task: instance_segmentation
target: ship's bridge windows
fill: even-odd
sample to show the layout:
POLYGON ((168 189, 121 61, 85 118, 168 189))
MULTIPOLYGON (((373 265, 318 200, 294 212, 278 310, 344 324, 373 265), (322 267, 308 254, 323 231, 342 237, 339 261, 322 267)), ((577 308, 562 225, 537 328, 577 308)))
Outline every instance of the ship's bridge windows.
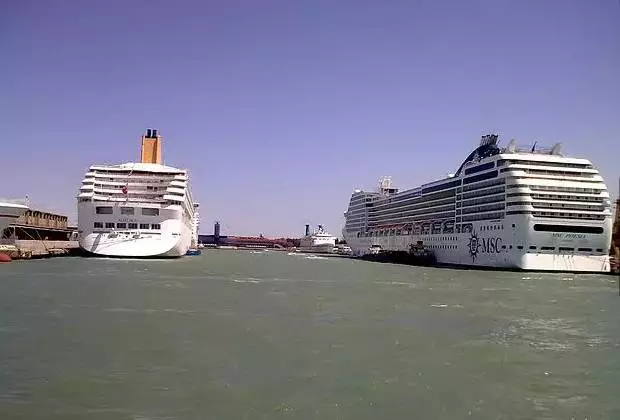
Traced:
POLYGON ((159 224, 151 224, 151 229, 155 230, 159 230, 161 229, 161 225, 159 224))
POLYGON ((109 206, 97 206, 96 209, 96 214, 113 214, 113 207, 109 206))
POLYGON ((94 224, 93 225, 95 229, 102 228, 103 228, 103 223, 101 222, 94 222, 94 224))
POLYGON ((498 170, 494 170, 489 172, 473 176, 466 178, 463 180, 463 184, 469 184, 480 181, 489 179, 496 178, 498 174, 498 170))
POLYGON ((115 225, 113 222, 106 222, 105 225, 106 228, 109 229, 114 229, 115 225))
POLYGON ((140 229, 149 229, 150 225, 149 224, 141 223, 140 225, 140 229))
POLYGON ((117 229, 126 229, 127 227, 126 223, 117 223, 117 229))
POLYGON ((129 229, 136 229, 138 228, 138 224, 136 223, 129 223, 128 226, 129 229))
POLYGON ((159 209, 157 208, 143 208, 141 209, 142 215, 149 216, 159 216, 159 209))
POLYGON ((132 207, 121 207, 121 215, 134 215, 134 208, 132 207))
POLYGON ((465 175, 467 175, 479 172, 490 169, 494 167, 494 162, 489 162, 484 164, 472 167, 465 169, 465 175))

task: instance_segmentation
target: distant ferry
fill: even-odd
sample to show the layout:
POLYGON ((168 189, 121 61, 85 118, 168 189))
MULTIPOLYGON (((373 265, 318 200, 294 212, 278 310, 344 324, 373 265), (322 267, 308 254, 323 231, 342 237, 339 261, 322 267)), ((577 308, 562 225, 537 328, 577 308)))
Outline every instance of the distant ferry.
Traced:
POLYGON ((0 199, 0 240, 2 237, 3 231, 11 224, 15 223, 17 219, 23 215, 29 208, 25 201, 0 199))
POLYGON ((140 163, 126 163, 118 165, 95 165, 90 167, 83 180, 78 197, 78 224, 79 244, 82 249, 94 255, 114 257, 179 257, 185 255, 192 245, 197 246, 198 217, 196 213, 198 206, 192 199, 187 171, 161 164, 161 139, 156 130, 149 129, 142 139, 142 154, 140 163))
POLYGON ((512 269, 581 272, 606 272, 610 270, 609 250, 612 231, 612 216, 610 195, 602 177, 589 160, 562 156, 560 143, 549 149, 517 147, 514 139, 500 149, 497 135, 482 136, 481 143, 465 160, 456 172, 446 178, 401 192, 392 186, 391 178, 383 178, 376 192, 354 191, 345 214, 344 238, 356 255, 385 250, 409 250, 411 245, 422 244, 434 252, 438 263, 464 266, 497 267, 512 269))
POLYGON ((322 225, 318 225, 318 228, 312 233, 310 233, 309 225, 306 225, 306 232, 304 237, 300 239, 300 244, 298 251, 302 252, 323 253, 333 253, 336 245, 336 237, 328 233, 324 230, 322 225))

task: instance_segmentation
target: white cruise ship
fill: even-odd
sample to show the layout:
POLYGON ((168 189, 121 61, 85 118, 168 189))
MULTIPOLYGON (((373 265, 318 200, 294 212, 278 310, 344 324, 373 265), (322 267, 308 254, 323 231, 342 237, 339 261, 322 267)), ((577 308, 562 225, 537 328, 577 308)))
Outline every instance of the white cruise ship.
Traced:
POLYGON ((318 228, 312 233, 310 233, 310 225, 306 225, 306 229, 305 236, 300 239, 300 244, 298 251, 302 252, 323 253, 333 253, 336 245, 336 237, 328 233, 324 230, 322 225, 318 225, 318 228))
POLYGON ((0 199, 0 238, 1 240, 4 231, 10 224, 15 223, 16 220, 24 214, 29 207, 28 206, 25 200, 24 201, 18 200, 10 200, 0 199))
POLYGON ((389 178, 382 179, 377 192, 354 191, 345 215, 344 238, 356 255, 369 253, 371 248, 385 250, 409 250, 411 245, 421 243, 433 252, 440 264, 543 271, 606 272, 610 270, 609 252, 612 229, 612 216, 610 196, 604 181, 589 160, 562 156, 560 143, 549 149, 533 147, 519 148, 513 139, 506 147, 499 148, 497 135, 487 135, 454 174, 443 179, 401 192, 393 187, 389 178))
POLYGON ((90 254, 113 257, 179 257, 186 254, 197 231, 195 214, 196 208, 192 199, 187 171, 161 164, 161 139, 156 130, 149 129, 142 139, 141 163, 126 163, 118 165, 94 165, 89 168, 81 185, 78 197, 78 230, 80 247, 90 254))

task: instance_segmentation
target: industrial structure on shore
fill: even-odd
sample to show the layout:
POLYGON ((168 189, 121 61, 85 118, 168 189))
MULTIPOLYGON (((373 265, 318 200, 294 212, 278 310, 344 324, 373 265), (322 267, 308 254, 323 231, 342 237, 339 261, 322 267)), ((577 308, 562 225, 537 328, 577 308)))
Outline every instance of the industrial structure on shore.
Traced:
POLYGON ((214 231, 212 235, 199 235, 199 243, 208 247, 225 247, 248 248, 290 248, 299 246, 299 239, 285 238, 280 238, 274 239, 266 238, 261 235, 257 237, 247 236, 233 236, 221 235, 221 229, 219 221, 214 223, 214 231))
POLYGON ((79 249, 77 241, 77 229, 68 225, 68 220, 67 216, 34 209, 29 209, 1 232, 0 243, 0 253, 3 261, 14 259, 27 259, 54 256, 75 255, 79 249))
POLYGON ((2 239, 6 242, 13 240, 58 240, 62 241, 71 240, 77 229, 69 226, 67 216, 34 209, 29 209, 13 223, 8 226, 2 233, 2 239))

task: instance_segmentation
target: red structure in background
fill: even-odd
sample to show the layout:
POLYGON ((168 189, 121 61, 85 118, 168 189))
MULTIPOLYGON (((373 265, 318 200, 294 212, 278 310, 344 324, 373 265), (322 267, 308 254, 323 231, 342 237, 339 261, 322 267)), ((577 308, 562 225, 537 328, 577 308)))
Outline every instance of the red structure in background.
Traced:
POLYGON ((199 235, 199 243, 207 245, 243 247, 262 248, 289 248, 299 246, 299 239, 289 238, 276 238, 274 239, 266 238, 261 235, 257 237, 247 236, 232 236, 220 235, 220 225, 217 221, 214 226, 214 235, 199 235))

